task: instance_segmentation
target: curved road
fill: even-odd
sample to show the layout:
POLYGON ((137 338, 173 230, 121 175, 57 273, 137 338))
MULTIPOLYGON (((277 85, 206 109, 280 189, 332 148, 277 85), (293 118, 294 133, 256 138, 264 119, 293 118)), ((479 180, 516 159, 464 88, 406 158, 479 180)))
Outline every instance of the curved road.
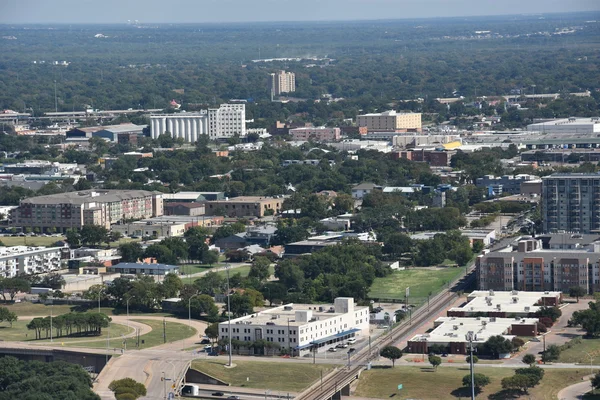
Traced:
POLYGON ((592 390, 591 385, 589 379, 594 375, 589 375, 591 376, 583 377, 584 381, 575 384, 567 387, 563 389, 559 392, 557 396, 559 400, 581 400, 585 394, 592 390))

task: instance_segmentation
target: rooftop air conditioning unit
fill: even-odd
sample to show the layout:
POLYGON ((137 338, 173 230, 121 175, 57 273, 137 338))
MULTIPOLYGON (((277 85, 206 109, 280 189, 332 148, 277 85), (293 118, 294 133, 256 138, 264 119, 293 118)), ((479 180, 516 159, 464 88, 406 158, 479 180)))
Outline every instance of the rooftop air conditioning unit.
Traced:
POLYGON ((487 324, 487 322, 486 321, 482 321, 482 326, 486 326, 487 324))
POLYGON ((518 297, 513 297, 512 299, 513 303, 518 303, 518 297))
POLYGON ((489 290, 489 294, 490 296, 494 296, 494 291, 493 290, 489 290))
POLYGON ((527 313, 528 312, 530 311, 530 307, 529 306, 525 306, 524 309, 527 313))
POLYGON ((457 325, 453 325, 453 330, 458 330, 458 326, 457 325))

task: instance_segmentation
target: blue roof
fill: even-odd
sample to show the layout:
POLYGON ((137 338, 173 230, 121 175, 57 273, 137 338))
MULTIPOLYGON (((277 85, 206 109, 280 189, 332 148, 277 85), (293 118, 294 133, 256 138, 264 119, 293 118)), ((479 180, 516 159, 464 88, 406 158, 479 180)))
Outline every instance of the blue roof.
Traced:
POLYGON ((317 340, 315 340, 307 344, 300 346, 298 346, 294 349, 298 350, 302 349, 316 345, 335 339, 354 333, 360 331, 360 329, 355 328, 349 330, 340 332, 317 340))

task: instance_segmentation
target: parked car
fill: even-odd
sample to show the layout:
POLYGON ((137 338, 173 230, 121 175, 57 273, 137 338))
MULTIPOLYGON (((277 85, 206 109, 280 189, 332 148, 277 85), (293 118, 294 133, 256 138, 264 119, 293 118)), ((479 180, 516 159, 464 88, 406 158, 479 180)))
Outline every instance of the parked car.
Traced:
POLYGON ((224 396, 224 393, 222 392, 216 392, 212 393, 212 397, 213 396, 219 397, 224 396))
POLYGON ((240 398, 240 397, 236 395, 232 395, 228 397, 227 398, 227 399, 234 400, 239 400, 240 398))
POLYGON ((338 350, 334 347, 332 347, 327 350, 330 352, 335 352, 338 350))
POLYGON ((336 348, 347 348, 348 346, 348 344, 346 343, 340 343, 336 345, 336 348))
POLYGON ((347 340, 347 343, 350 345, 354 344, 355 342, 356 344, 356 338, 351 338, 347 340))
POLYGON ((351 348, 348 350, 348 354, 350 354, 356 351, 356 349, 355 348, 351 348))

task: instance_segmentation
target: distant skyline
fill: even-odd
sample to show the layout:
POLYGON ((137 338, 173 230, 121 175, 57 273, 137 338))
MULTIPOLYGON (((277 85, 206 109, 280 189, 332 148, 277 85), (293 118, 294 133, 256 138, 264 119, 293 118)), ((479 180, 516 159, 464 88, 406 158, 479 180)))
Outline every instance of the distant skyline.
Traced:
POLYGON ((600 0, 376 0, 182 0, 0 0, 0 24, 53 23, 125 23, 136 20, 142 23, 194 23, 292 21, 362 20, 475 16, 592 11, 600 11, 600 0))

